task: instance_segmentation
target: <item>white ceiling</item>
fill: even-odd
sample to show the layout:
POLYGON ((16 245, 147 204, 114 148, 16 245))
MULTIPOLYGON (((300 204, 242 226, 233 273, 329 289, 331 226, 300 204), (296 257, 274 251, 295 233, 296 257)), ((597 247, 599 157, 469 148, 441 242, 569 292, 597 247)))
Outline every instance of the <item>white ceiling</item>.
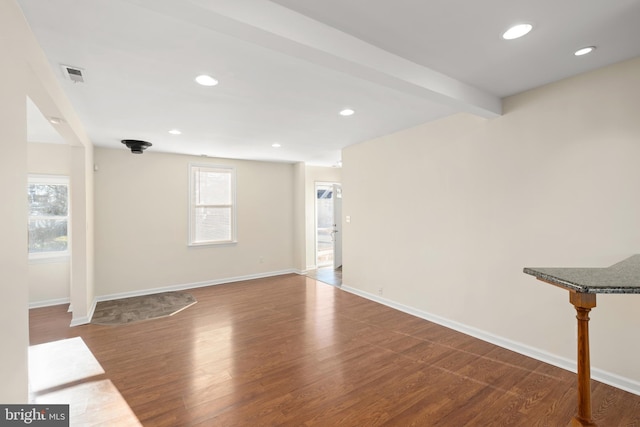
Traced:
MULTIPOLYGON (((154 144, 149 150, 221 157, 336 165, 343 147, 459 112, 469 112, 490 118, 500 114, 500 98, 583 72, 640 55, 640 0, 393 0, 17 0, 94 145, 123 149, 120 139, 143 139, 154 144), (506 42, 499 37, 512 23, 531 22, 535 30, 521 39, 506 42), (61 63, 84 69, 85 83, 74 83, 64 78, 61 63), (214 87, 199 87, 193 79, 202 73, 214 76, 221 83, 214 87), (579 58, 572 54, 578 48, 590 45, 598 46, 594 53, 579 58), (357 111, 352 117, 342 117, 337 113, 347 106, 357 111), (182 135, 169 135, 169 129, 181 129, 182 135)), ((47 139, 34 131, 31 139, 47 139)))

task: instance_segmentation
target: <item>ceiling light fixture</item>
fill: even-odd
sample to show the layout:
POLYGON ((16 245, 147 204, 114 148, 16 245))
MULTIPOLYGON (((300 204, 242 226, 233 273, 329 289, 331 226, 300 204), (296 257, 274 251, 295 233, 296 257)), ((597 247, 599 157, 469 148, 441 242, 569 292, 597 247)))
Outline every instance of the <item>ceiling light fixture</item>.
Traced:
POLYGON ((513 26, 503 33, 502 37, 506 40, 511 40, 519 38, 525 35, 531 31, 533 27, 531 24, 519 24, 514 26, 513 26))
POLYGON ((274 143, 273 142, 272 147, 276 148, 280 148, 281 146, 282 145, 278 143, 274 143))
POLYGON ((353 109, 347 108, 342 110, 338 113, 342 116, 350 116, 354 114, 355 112, 353 109))
POLYGON ((131 151, 134 154, 142 154, 145 149, 151 146, 152 146, 152 144, 148 142, 139 140, 122 140, 121 142, 127 146, 131 151))
POLYGON ((586 55, 594 51, 597 48, 594 46, 588 46, 577 50, 574 53, 575 56, 581 56, 586 55))
POLYGON ((206 86, 214 86, 218 84, 218 80, 208 75, 200 75, 195 78, 195 81, 201 85, 206 86))
POLYGON ((167 132, 173 135, 180 135, 182 132, 180 130, 176 129, 172 129, 167 132))
POLYGON ((64 121, 63 119, 58 117, 53 117, 53 116, 48 119, 51 124, 57 125, 63 123, 64 123, 64 121))

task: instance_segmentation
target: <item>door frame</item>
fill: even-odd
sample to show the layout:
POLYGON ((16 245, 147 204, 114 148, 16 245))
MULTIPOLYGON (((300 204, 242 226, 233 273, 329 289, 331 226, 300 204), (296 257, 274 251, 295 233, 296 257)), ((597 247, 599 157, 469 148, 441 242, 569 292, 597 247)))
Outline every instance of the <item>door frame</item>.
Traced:
MULTIPOLYGON (((321 268, 318 262, 318 257, 319 253, 318 246, 319 243, 318 238, 318 187, 324 186, 333 188, 334 185, 343 185, 339 182, 329 181, 315 181, 314 184, 314 257, 316 268, 321 268)), ((324 268, 329 267, 327 266, 323 266, 324 268)), ((333 261, 331 265, 333 267, 333 261)))

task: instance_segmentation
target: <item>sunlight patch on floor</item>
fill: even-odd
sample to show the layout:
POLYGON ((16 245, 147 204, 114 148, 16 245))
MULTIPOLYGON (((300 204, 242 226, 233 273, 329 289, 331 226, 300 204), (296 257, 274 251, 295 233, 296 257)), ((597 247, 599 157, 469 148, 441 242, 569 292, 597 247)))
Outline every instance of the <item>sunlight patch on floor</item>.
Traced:
POLYGON ((104 374, 104 370, 81 338, 77 337, 33 346, 29 346, 29 378, 30 392, 35 393, 40 392, 77 381, 104 374))
POLYGON ((104 376, 105 371, 81 338, 77 337, 29 347, 29 375, 30 403, 39 404, 70 404, 70 426, 92 425, 97 426, 140 426, 138 419, 112 382, 104 376))

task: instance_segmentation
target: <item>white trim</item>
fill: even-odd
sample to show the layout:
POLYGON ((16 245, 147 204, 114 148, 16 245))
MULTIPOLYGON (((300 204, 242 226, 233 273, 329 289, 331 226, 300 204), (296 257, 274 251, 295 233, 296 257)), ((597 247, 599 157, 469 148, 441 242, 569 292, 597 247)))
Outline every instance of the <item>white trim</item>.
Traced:
POLYGON ((70 253, 68 250, 63 252, 48 252, 30 253, 28 263, 31 264, 37 264, 60 263, 68 263, 70 259, 70 253))
POLYGON ((188 243, 188 248, 208 247, 217 246, 215 247, 228 246, 233 246, 238 244, 238 240, 234 240, 232 241, 228 241, 210 242, 188 243))
POLYGON ((70 177, 67 175, 54 175, 46 174, 28 173, 28 184, 35 183, 42 183, 54 185, 70 185, 70 177))
MULTIPOLYGON (((525 344, 507 339, 473 327, 414 308, 396 302, 365 291, 360 290, 343 284, 342 289, 348 292, 379 303, 406 313, 438 324, 498 346, 575 373, 576 369, 576 362, 572 360, 529 346, 525 344)), ((591 375, 593 379, 620 389, 640 396, 640 382, 600 369, 591 367, 591 375)))
POLYGON ((28 185, 36 185, 40 184, 49 185, 64 185, 67 189, 67 214, 64 216, 33 216, 29 213, 27 217, 28 224, 34 219, 48 219, 61 221, 63 220, 67 222, 67 249, 63 251, 54 251, 28 252, 28 260, 29 264, 33 264, 53 262, 63 262, 69 259, 70 255, 70 250, 72 242, 71 235, 71 178, 67 175, 30 174, 28 174, 28 185))
POLYGON ((72 320, 70 324, 70 327, 80 326, 81 325, 88 324, 90 323, 96 308, 97 303, 97 299, 94 299, 94 300, 89 311, 89 314, 87 316, 76 318, 72 316, 72 320))
POLYGON ((68 297, 64 298, 60 298, 56 299, 44 300, 32 302, 29 303, 29 309, 36 308, 48 307, 53 306, 65 304, 69 304, 70 303, 70 299, 71 298, 68 297))
MULTIPOLYGON (((188 227, 188 236, 187 247, 209 246, 218 246, 233 245, 237 244, 237 198, 236 194, 237 190, 237 175, 236 166, 201 163, 189 163, 188 167, 189 175, 189 193, 188 218, 189 222, 188 227), (212 170, 224 171, 229 174, 231 182, 231 204, 228 206, 231 211, 231 231, 230 229, 231 239, 226 241, 195 241, 195 223, 194 218, 196 205, 194 197, 196 183, 194 181, 194 172, 195 168, 204 168, 212 170)), ((228 205, 222 205, 219 207, 224 207, 228 205)))
POLYGON ((270 277, 295 273, 294 269, 288 269, 286 270, 276 271, 242 276, 199 282, 173 285, 162 287, 141 290, 126 292, 98 296, 96 299, 98 302, 114 300, 131 297, 147 295, 163 292, 175 291, 191 289, 210 286, 225 284, 236 282, 270 277))
MULTIPOLYGON (((334 185, 341 185, 341 182, 321 181, 314 181, 314 191, 313 195, 314 203, 314 222, 313 226, 314 232, 314 266, 307 266, 307 270, 314 270, 320 268, 318 265, 319 246, 318 235, 318 187, 321 186, 327 186, 333 188, 334 185)), ((322 267, 327 267, 330 265, 325 265, 322 267)), ((332 262, 331 267, 335 264, 332 262)), ((335 244, 333 249, 335 252, 335 244)))
POLYGON ((295 269, 294 268, 293 273, 300 275, 305 275, 305 277, 308 273, 308 270, 301 270, 295 269))
POLYGON ((183 290, 217 285, 255 279, 264 278, 294 273, 296 272, 292 269, 256 274, 233 277, 232 278, 220 279, 210 281, 181 284, 135 291, 104 295, 96 297, 94 300, 88 316, 77 318, 73 318, 70 325, 72 327, 90 323, 96 308, 97 302, 114 300, 131 297, 155 294, 156 293, 183 290))

